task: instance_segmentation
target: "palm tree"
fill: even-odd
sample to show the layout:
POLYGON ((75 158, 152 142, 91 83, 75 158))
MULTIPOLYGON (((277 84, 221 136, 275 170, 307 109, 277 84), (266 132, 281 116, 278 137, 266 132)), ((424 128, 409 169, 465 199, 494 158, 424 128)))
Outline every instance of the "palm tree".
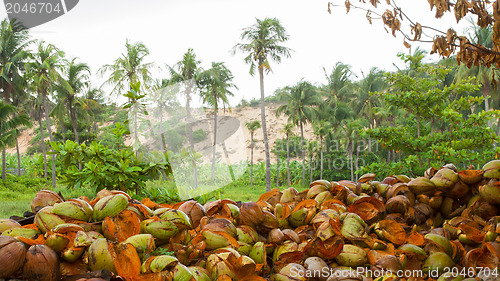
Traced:
POLYGON ((251 122, 246 122, 245 124, 250 133, 251 141, 251 172, 251 187, 253 187, 253 165, 254 145, 254 137, 255 131, 261 127, 261 125, 259 121, 256 120, 251 122))
POLYGON ((318 152, 318 145, 317 141, 309 141, 305 146, 307 152, 309 157, 309 166, 310 182, 314 181, 313 180, 313 159, 314 155, 318 152))
POLYGON ((117 96, 120 96, 129 90, 131 83, 141 82, 141 84, 145 89, 152 81, 150 70, 154 67, 154 63, 145 63, 144 61, 149 52, 148 48, 141 42, 131 43, 130 44, 128 38, 125 44, 126 52, 124 53, 111 64, 107 64, 98 70, 98 74, 103 78, 106 73, 110 73, 108 78, 104 83, 104 85, 112 85, 114 86, 111 93, 117 96))
POLYGON ((75 141, 79 143, 77 128, 77 117, 76 106, 82 106, 83 102, 77 95, 83 92, 85 88, 87 88, 89 84, 90 70, 87 64, 76 62, 76 58, 73 58, 65 68, 63 71, 64 75, 62 82, 55 85, 55 88, 59 96, 59 102, 54 109, 54 111, 61 110, 63 113, 67 111, 63 109, 67 109, 72 124, 75 141))
MULTIPOLYGON (((15 19, 10 21, 8 19, 4 19, 0 24, 0 82, 1 94, 6 102, 18 107, 20 107, 25 101, 27 97, 25 80, 22 75, 24 70, 24 65, 29 53, 27 48, 30 43, 29 38, 28 31, 19 23, 15 19)), ((18 175, 20 177, 20 168, 21 162, 20 157, 18 141, 16 137, 16 148, 18 175)))
POLYGON ((271 187, 270 156, 265 115, 264 73, 267 74, 272 71, 269 59, 274 61, 280 63, 282 57, 290 57, 290 48, 279 45, 289 39, 285 29, 281 24, 277 18, 266 18, 263 20, 256 19, 256 23, 250 27, 244 29, 240 39, 247 41, 247 43, 239 43, 233 48, 233 52, 240 51, 248 54, 245 58, 245 62, 250 64, 250 75, 254 75, 257 68, 259 75, 261 102, 261 112, 263 136, 266 162, 266 191, 270 191, 271 187))
MULTIPOLYGON (((203 70, 199 67, 200 61, 196 59, 196 55, 191 47, 183 56, 183 59, 177 63, 174 67, 168 66, 171 76, 171 81, 177 83, 182 83, 184 87, 184 93, 186 97, 186 111, 187 131, 188 137, 190 144, 191 151, 194 151, 194 143, 192 133, 192 124, 191 107, 190 103, 192 98, 191 95, 195 89, 195 86, 199 84, 199 76, 202 71, 203 70)), ((193 165, 194 185, 194 189, 198 187, 197 167, 195 162, 193 165)))
POLYGON ((177 99, 177 94, 179 90, 178 84, 172 82, 168 79, 162 79, 161 81, 157 80, 152 88, 152 92, 148 96, 149 100, 153 102, 157 108, 157 113, 159 114, 160 120, 159 125, 157 129, 162 139, 162 144, 165 154, 167 151, 166 146, 165 131, 163 128, 163 115, 164 110, 168 111, 172 111, 176 107, 180 105, 177 99))
POLYGON ((223 62, 212 62, 212 68, 201 73, 200 76, 200 83, 203 89, 201 94, 203 102, 213 107, 214 117, 214 136, 213 149, 212 172, 212 180, 214 180, 216 156, 217 128, 217 113, 221 104, 224 107, 229 104, 228 100, 228 96, 235 96, 230 90, 232 88, 237 88, 235 84, 232 81, 234 77, 231 71, 225 66, 223 62))
POLYGON ((10 105, 0 101, 0 148, 2 151, 2 180, 6 180, 6 154, 5 150, 8 146, 12 145, 20 134, 19 127, 24 125, 27 126, 30 124, 28 117, 22 113, 21 115, 17 114, 18 110, 15 106, 10 105))
POLYGON ((84 105, 83 109, 87 112, 85 115, 91 117, 92 125, 89 129, 89 134, 91 130, 97 135, 97 121, 99 116, 104 112, 103 108, 104 101, 103 92, 100 88, 95 88, 89 85, 84 95, 84 105))
POLYGON ((331 128, 331 124, 327 121, 321 119, 318 121, 313 123, 314 133, 319 137, 320 141, 320 179, 323 179, 323 163, 324 147, 323 140, 324 142, 324 137, 327 135, 331 128))
MULTIPOLYGON (((494 87, 491 82, 500 80, 500 75, 496 66, 488 67, 482 64, 476 65, 472 65, 469 69, 466 64, 461 64, 459 67, 455 76, 455 82, 457 82, 468 79, 471 77, 476 77, 475 83, 481 85, 481 91, 484 98, 484 102, 485 112, 490 110, 489 100, 491 92, 495 92, 498 93, 498 90, 494 87)), ((471 20, 471 28, 470 26, 471 33, 469 36, 470 41, 474 44, 478 44, 489 48, 493 48, 492 38, 493 30, 491 25, 486 28, 482 28, 478 26, 471 20)), ((488 121, 489 126, 491 127, 491 121, 488 121)))
POLYGON ((351 78, 353 74, 349 65, 344 64, 338 61, 329 74, 324 67, 323 69, 327 82, 327 84, 323 86, 322 93, 326 96, 326 101, 325 106, 331 107, 335 105, 338 101, 342 101, 346 102, 350 98, 352 85, 351 78))
POLYGON ((289 123, 288 122, 280 132, 284 134, 285 134, 286 140, 286 149, 287 157, 286 155, 287 161, 287 187, 290 187, 290 174, 289 163, 290 157, 289 142, 290 136, 294 133, 292 132, 293 126, 293 124, 289 123))
MULTIPOLYGON (((355 145, 355 143, 358 139, 360 130, 363 128, 364 124, 363 124, 365 120, 361 119, 354 119, 350 118, 352 119, 347 119, 343 120, 341 125, 342 127, 342 134, 344 138, 345 143, 345 147, 349 155, 350 162, 351 180, 354 181, 354 161, 353 156, 355 145)), ((357 164, 357 158, 356 161, 357 164)))
MULTIPOLYGON (((31 55, 31 59, 25 66, 29 80, 36 91, 42 100, 47 127, 49 138, 52 143, 53 139, 51 128, 47 98, 48 94, 53 90, 54 83, 63 81, 59 73, 59 72, 62 67, 62 62, 64 53, 51 44, 46 44, 42 40, 37 47, 37 51, 31 55)), ((55 154, 52 154, 52 184, 54 188, 56 185, 55 154)))
MULTIPOLYGON (((352 107, 356 115, 360 117, 363 115, 369 123, 371 129, 375 128, 376 125, 374 113, 374 108, 380 105, 380 102, 377 96, 371 94, 375 92, 380 92, 384 90, 386 85, 384 79, 384 73, 376 68, 371 68, 369 73, 360 81, 356 85, 356 89, 355 94, 356 98, 352 100, 352 107)), ((368 149, 371 153, 371 138, 368 141, 368 149)))
POLYGON ((279 93, 280 99, 286 103, 277 108, 276 115, 285 114, 288 118, 288 122, 300 127, 301 135, 301 152, 303 169, 302 170, 302 184, 305 184, 305 164, 304 141, 304 125, 312 121, 313 117, 316 113, 316 108, 321 102, 321 101, 314 86, 308 82, 304 81, 300 81, 297 85, 291 87, 287 87, 279 93))

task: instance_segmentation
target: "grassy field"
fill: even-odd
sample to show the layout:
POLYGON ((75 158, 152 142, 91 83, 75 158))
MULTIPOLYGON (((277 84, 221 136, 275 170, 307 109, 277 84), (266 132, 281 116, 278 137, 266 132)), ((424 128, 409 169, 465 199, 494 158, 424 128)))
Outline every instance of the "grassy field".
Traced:
MULTIPOLYGON (((8 218, 13 215, 22 216, 25 211, 31 211, 30 203, 38 191, 44 189, 51 189, 49 183, 43 180, 36 180, 31 183, 26 179, 15 181, 12 178, 9 182, 3 183, 0 180, 0 218, 8 218)), ((265 185, 259 184, 252 187, 248 184, 239 182, 235 182, 231 184, 216 190, 212 194, 216 196, 208 199, 213 200, 219 198, 224 198, 231 199, 235 201, 254 201, 258 200, 261 194, 265 193, 265 185)), ((87 189, 77 190, 68 190, 63 186, 59 186, 53 191, 60 192, 66 198, 73 198, 81 196, 86 196, 90 198, 96 196, 93 192, 87 189)), ((294 186, 297 190, 302 191, 306 187, 298 186, 294 186)), ((280 186, 281 191, 287 186, 280 186)), ((274 182, 273 188, 276 187, 274 182)))

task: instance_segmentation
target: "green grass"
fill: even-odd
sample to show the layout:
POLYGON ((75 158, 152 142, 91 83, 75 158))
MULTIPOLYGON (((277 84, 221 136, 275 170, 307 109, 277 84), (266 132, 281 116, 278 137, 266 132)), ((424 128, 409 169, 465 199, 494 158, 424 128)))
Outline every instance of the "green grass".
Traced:
POLYGON ((49 184, 46 180, 32 177, 19 177, 8 174, 6 181, 0 181, 0 218, 7 218, 13 215, 22 216, 25 211, 31 211, 30 204, 36 193, 40 190, 49 188, 49 184))
MULTIPOLYGON (((34 177, 20 177, 9 175, 6 181, 0 181, 0 218, 7 218, 13 215, 22 216, 24 212, 31 210, 30 203, 38 191, 44 189, 52 189, 49 181, 34 177)), ((207 185, 209 181, 205 181, 204 184, 200 185, 201 191, 206 190, 208 193, 201 197, 201 201, 210 201, 222 198, 245 202, 248 201, 257 201, 262 194, 265 193, 265 175, 262 165, 256 166, 254 181, 254 186, 250 188, 250 183, 248 171, 235 181, 223 187, 207 185)), ((144 197, 149 197, 158 203, 163 203, 168 202, 171 197, 165 196, 165 191, 169 190, 168 184, 160 180, 155 181, 147 181, 144 193, 140 196, 130 193, 134 198, 141 199, 144 197)), ((64 185, 59 185, 53 190, 62 194, 65 199, 86 196, 91 199, 95 197, 95 191, 88 188, 83 188, 75 190, 70 190, 64 185)), ((292 186, 300 192, 308 187, 296 184, 292 186)), ((276 183, 273 178, 272 189, 276 187, 276 183)), ((286 185, 278 187, 282 190, 287 189, 286 185)), ((220 184, 225 181, 218 180, 220 184)), ((188 197, 182 198, 187 200, 188 197)))
MULTIPOLYGON (((236 182, 215 191, 216 192, 220 192, 220 197, 230 199, 234 201, 240 201, 244 202, 251 201, 257 201, 261 195, 266 192, 266 188, 265 184, 254 185, 252 188, 250 185, 245 185, 239 184, 236 182)), ((306 187, 302 186, 292 186, 300 192, 306 189, 306 187)), ((287 188, 286 184, 285 186, 280 186, 278 189, 283 190, 287 188)), ((276 188, 275 182, 271 189, 276 188)))

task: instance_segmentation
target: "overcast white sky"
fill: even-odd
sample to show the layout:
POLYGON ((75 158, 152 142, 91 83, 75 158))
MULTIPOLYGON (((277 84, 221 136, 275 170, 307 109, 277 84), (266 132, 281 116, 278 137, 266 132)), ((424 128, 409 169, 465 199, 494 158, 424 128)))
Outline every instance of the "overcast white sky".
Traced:
MULTIPOLYGON (((380 20, 371 25, 366 21, 364 11, 352 10, 347 16, 343 7, 332 8, 332 15, 327 12, 327 0, 302 1, 292 0, 255 0, 251 1, 227 0, 81 0, 75 8, 63 16, 31 30, 34 38, 49 42, 66 52, 68 58, 78 57, 92 68, 94 85, 100 86, 102 79, 97 78, 95 72, 104 64, 112 63, 123 51, 126 39, 143 42, 149 49, 151 54, 148 60, 161 66, 175 64, 189 48, 193 48, 203 67, 209 68, 211 61, 224 61, 235 77, 235 82, 239 88, 230 102, 232 106, 238 104, 243 97, 248 100, 260 96, 258 78, 248 75, 249 67, 243 62, 244 54, 231 55, 230 49, 239 42, 242 29, 255 23, 255 18, 277 17, 288 32, 291 38, 285 45, 293 49, 292 57, 273 67, 274 73, 265 77, 265 95, 271 94, 276 88, 294 84, 303 78, 313 83, 325 83, 322 67, 329 70, 339 61, 351 65, 355 73, 367 72, 375 66, 385 70, 395 70, 393 63, 403 66, 395 54, 408 51, 402 44, 402 37, 394 38, 385 31, 380 20)), ((412 18, 422 23, 445 30, 450 26, 457 26, 453 15, 449 12, 443 20, 435 21, 426 0, 399 0, 403 10, 412 18)), ((0 8, 1 17, 6 17, 5 8, 0 8)), ((424 49, 431 50, 431 44, 423 44, 424 49)), ((462 33, 465 24, 455 29, 462 33)), ((168 73, 158 73, 158 77, 166 77, 168 73)), ((332 2, 343 5, 344 1, 338 0, 332 2)), ((438 60, 435 55, 429 59, 438 60)))

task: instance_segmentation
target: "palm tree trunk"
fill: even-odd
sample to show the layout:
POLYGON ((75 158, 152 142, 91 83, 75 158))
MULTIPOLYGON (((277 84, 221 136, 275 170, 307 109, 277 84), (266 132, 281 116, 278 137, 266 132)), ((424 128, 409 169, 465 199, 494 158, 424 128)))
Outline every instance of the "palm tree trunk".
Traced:
MULTIPOLYGON (((356 147, 356 155, 355 168, 356 172, 359 168, 358 164, 359 154, 359 149, 360 148, 356 147)), ((356 182, 358 179, 358 174, 356 174, 356 182)))
POLYGON ((211 179, 214 180, 215 171, 216 153, 216 148, 217 130, 217 107, 215 107, 214 110, 214 136, 213 151, 212 170, 212 174, 211 179))
MULTIPOLYGON (((167 150, 165 137, 163 129, 163 120, 162 107, 160 104, 159 108, 160 114, 160 120, 159 129, 158 129, 160 133, 162 140, 162 147, 165 155, 167 155, 168 151, 167 150)), ((167 163, 169 163, 168 160, 167 163)))
POLYGON ((45 143, 43 131, 42 121, 42 117, 40 116, 39 120, 38 118, 40 133, 41 136, 42 150, 44 162, 44 178, 47 178, 48 169, 47 166, 47 160, 45 143))
MULTIPOLYGON (((263 68, 259 67, 260 93, 261 91, 261 115, 262 123, 263 137, 265 153, 266 169, 266 192, 269 192, 271 189, 271 183, 270 160, 270 156, 268 140, 267 131, 265 111, 265 104, 264 85, 264 81, 263 68)), ((263 60, 262 62, 260 58, 259 62, 259 66, 263 65, 263 60)))
POLYGON ((6 152, 5 147, 2 151, 2 180, 5 180, 6 178, 6 152))
POLYGON ((323 139, 321 136, 320 140, 321 146, 320 158, 321 156, 320 165, 320 178, 322 181, 323 177, 322 179, 323 173, 323 139))
POLYGON ((301 122, 300 121, 301 139, 301 151, 300 149, 302 156, 302 184, 305 185, 305 159, 304 144, 303 127, 303 123, 301 122))
MULTIPOLYGON (((484 99, 485 107, 485 112, 488 112, 490 108, 489 107, 489 102, 488 97, 490 90, 489 91, 489 86, 483 84, 482 89, 484 99)), ((488 125, 491 129, 491 119, 489 119, 488 121, 488 125)))
MULTIPOLYGON (((419 139, 420 135, 420 114, 418 106, 417 107, 417 136, 419 139)), ((422 168, 422 161, 420 153, 420 150, 418 153, 419 168, 422 168)), ((393 158, 395 161, 395 154, 393 158)))
POLYGON ((250 160, 251 164, 251 187, 253 187, 253 156, 254 148, 253 133, 251 136, 251 162, 250 160))
MULTIPOLYGON (((186 91, 186 109, 187 129, 188 139, 189 139, 191 151, 192 152, 194 153, 194 142, 192 134, 192 126, 191 122, 192 120, 190 108, 190 104, 191 96, 190 98, 191 90, 189 87, 186 91)), ((193 165, 193 174, 194 180, 193 184, 195 189, 199 188, 198 187, 197 168, 197 166, 195 162, 193 165)))
MULTIPOLYGON (((43 99, 44 109, 46 121, 49 138, 50 142, 54 141, 53 140, 53 138, 50 124, 50 120, 47 103, 47 98, 45 93, 43 96, 43 99)), ((52 154, 52 185, 54 189, 56 186, 56 175, 55 158, 55 154, 52 154)))
MULTIPOLYGON (((21 162, 19 148, 18 138, 16 136, 16 149, 17 163, 17 167, 18 173, 17 173, 20 178, 21 175, 21 170, 20 172, 21 162)), ((14 116, 15 118, 17 114, 15 112, 14 116)))
POLYGON ((290 157, 289 150, 289 136, 287 133, 287 186, 289 189, 290 185, 290 174, 289 161, 290 157))
MULTIPOLYGON (((500 118, 498 118, 497 121, 496 135, 498 136, 500 131, 500 118)), ((495 148, 495 150, 498 144, 496 141, 494 145, 495 148)))
POLYGON ((312 182, 312 177, 313 179, 312 173, 313 169, 312 168, 312 153, 309 158, 309 162, 310 168, 309 166, 310 170, 310 182, 312 182))
POLYGON ((69 109, 70 111, 70 115, 73 128, 73 131, 75 138, 76 143, 79 143, 78 133, 77 130, 76 113, 75 109, 74 108, 70 103, 69 109))
POLYGON ((17 161, 18 175, 20 178, 21 174, 21 170, 20 172, 21 166, 21 160, 20 156, 19 147, 18 139, 16 137, 16 149, 17 161))
POLYGON ((278 148, 277 151, 277 166, 276 181, 276 185, 277 187, 281 186, 279 184, 280 166, 280 148, 278 148))
POLYGON ((354 181, 354 175, 353 168, 354 170, 353 163, 353 153, 352 148, 348 148, 349 151, 350 163, 351 180, 352 181, 354 181))

